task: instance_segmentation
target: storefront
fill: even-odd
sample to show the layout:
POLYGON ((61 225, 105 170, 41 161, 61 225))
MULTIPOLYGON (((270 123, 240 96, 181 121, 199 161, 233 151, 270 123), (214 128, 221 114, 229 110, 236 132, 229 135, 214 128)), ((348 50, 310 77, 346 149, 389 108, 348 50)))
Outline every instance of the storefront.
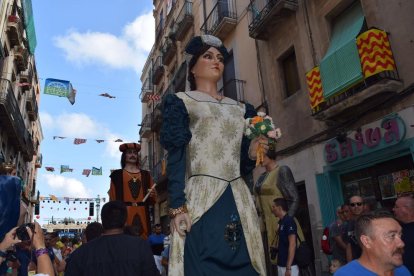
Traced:
POLYGON ((333 139, 326 142, 323 148, 323 156, 326 164, 323 168, 323 173, 316 175, 320 207, 323 223, 325 225, 334 220, 336 207, 348 200, 352 195, 360 195, 373 208, 383 207, 391 209, 396 198, 403 194, 414 192, 414 135, 413 131, 414 123, 414 108, 411 107, 393 114, 349 132, 341 139, 333 139))

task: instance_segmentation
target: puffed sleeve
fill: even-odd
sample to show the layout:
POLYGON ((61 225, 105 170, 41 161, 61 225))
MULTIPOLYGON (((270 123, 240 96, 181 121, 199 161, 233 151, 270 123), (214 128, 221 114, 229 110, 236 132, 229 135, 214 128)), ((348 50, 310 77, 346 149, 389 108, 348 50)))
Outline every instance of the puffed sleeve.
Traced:
POLYGON ((279 170, 279 174, 278 181, 277 185, 282 194, 284 198, 288 201, 289 205, 288 215, 293 217, 296 213, 299 203, 299 195, 291 169, 287 166, 281 166, 279 170))
POLYGON ((185 204, 186 200, 184 191, 185 185, 186 151, 186 147, 191 139, 192 135, 189 128, 189 116, 187 110, 183 101, 175 95, 171 94, 166 96, 163 105, 163 122, 160 133, 160 144, 168 151, 167 170, 168 182, 169 204, 171 208, 177 208, 185 204))
MULTIPOLYGON (((241 158, 240 167, 241 175, 244 176, 248 175, 255 167, 255 161, 250 159, 248 153, 249 148, 251 140, 247 137, 248 136, 243 135, 241 147, 241 158)), ((245 112, 244 119, 251 118, 257 115, 257 113, 253 106, 253 105, 246 103, 245 106, 245 112)))

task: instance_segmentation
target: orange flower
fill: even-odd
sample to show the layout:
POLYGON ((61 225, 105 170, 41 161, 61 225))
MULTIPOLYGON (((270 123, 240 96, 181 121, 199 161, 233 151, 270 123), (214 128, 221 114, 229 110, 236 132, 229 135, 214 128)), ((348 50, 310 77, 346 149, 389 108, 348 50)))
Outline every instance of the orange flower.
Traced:
POLYGON ((252 118, 251 123, 254 125, 260 122, 263 122, 263 117, 259 116, 256 116, 252 118))

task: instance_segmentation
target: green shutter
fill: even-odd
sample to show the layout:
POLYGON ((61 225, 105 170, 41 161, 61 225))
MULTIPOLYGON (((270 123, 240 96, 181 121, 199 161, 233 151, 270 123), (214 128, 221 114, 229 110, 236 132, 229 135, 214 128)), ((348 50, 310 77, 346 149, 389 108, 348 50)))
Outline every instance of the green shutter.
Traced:
POLYGON ((324 97, 328 98, 340 92, 363 79, 362 71, 356 43, 356 37, 360 32, 363 26, 364 20, 363 12, 360 3, 356 3, 343 13, 334 24, 330 45, 326 54, 320 64, 320 69, 322 82, 324 93, 324 97))
POLYGON ((31 0, 24 0, 23 3, 24 23, 29 46, 29 53, 33 55, 35 51, 36 45, 37 47, 37 42, 35 30, 34 20, 33 15, 32 4, 31 0))

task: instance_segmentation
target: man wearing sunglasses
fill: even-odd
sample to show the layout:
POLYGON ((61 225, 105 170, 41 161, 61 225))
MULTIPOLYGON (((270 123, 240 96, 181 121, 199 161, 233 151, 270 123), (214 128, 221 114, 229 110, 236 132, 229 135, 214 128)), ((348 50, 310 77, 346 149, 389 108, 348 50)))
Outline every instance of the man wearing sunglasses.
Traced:
POLYGON ((362 252, 358 242, 355 235, 355 222, 359 216, 363 213, 364 209, 364 202, 361 196, 354 195, 349 200, 349 205, 352 215, 352 220, 349 221, 347 229, 347 236, 346 243, 347 241, 346 254, 346 258, 348 262, 349 262, 360 257, 362 252))

